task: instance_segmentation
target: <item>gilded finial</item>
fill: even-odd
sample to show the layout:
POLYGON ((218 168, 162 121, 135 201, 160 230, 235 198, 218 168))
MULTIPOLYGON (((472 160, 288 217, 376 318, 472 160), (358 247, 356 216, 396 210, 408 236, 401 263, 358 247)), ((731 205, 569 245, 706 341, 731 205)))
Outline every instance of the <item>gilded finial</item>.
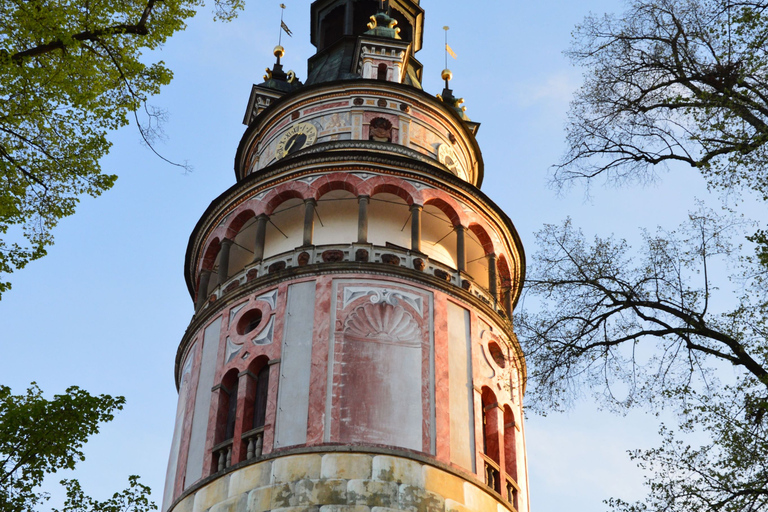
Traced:
POLYGON ((441 78, 447 82, 453 79, 453 74, 451 70, 447 68, 443 70, 441 74, 441 78))
POLYGON ((285 50, 283 46, 279 45, 277 45, 273 50, 273 55, 279 59, 282 58, 285 54, 285 50))

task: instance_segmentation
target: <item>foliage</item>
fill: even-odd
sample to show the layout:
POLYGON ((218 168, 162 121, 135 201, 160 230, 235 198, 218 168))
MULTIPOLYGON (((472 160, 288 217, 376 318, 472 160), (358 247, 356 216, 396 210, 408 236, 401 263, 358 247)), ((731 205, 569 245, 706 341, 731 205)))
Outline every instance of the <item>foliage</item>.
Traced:
MULTIPOLYGON (((747 256, 730 241, 756 226, 731 215, 719 216, 700 207, 678 231, 643 232, 643 246, 635 253, 624 240, 597 238, 590 242, 567 221, 561 226, 546 226, 538 235, 539 251, 532 264, 526 296, 540 300, 539 314, 521 314, 517 325, 532 367, 531 375, 539 408, 563 408, 587 386, 612 408, 640 407, 652 411, 672 407, 679 413, 679 429, 663 428, 660 448, 633 452, 632 457, 648 472, 649 495, 644 502, 631 504, 614 498, 608 504, 622 511, 750 511, 768 508, 768 293, 768 236, 763 229, 745 238, 755 246, 755 255, 747 256), (708 441, 691 446, 682 440, 690 433, 705 434, 708 441), (729 271, 731 282, 720 281, 729 271)), ((748 189, 768 199, 768 2, 732 0, 630 0, 623 16, 590 16, 577 28, 569 56, 586 70, 584 83, 572 101, 567 129, 567 153, 555 170, 554 183, 562 188, 578 180, 588 185, 599 175, 612 184, 643 183, 656 179, 656 169, 682 164, 698 169, 710 187, 737 199, 748 189)))
MULTIPOLYGON (((56 395, 49 401, 34 382, 25 394, 13 395, 9 387, 0 385, 0 455, 2 462, 0 469, 0 509, 4 512, 30 512, 47 499, 47 494, 40 492, 39 488, 45 476, 61 469, 74 469, 77 462, 84 460, 83 447, 89 437, 99 432, 99 423, 111 421, 115 412, 122 409, 125 398, 106 395, 93 396, 78 387, 70 387, 61 395, 56 395)), ((88 510, 117 510, 144 512, 157 507, 146 499, 149 489, 137 482, 137 477, 131 477, 129 489, 114 495, 112 499, 101 503, 84 496, 76 480, 62 482, 67 489, 67 502, 62 512, 76 512, 88 510)))
POLYGON ((54 512, 148 512, 158 509, 156 505, 147 498, 150 492, 149 487, 139 484, 137 476, 130 476, 129 481, 129 487, 125 490, 114 494, 111 498, 104 501, 99 501, 89 497, 84 494, 77 480, 67 480, 61 481, 67 490, 67 498, 64 508, 60 511, 54 508, 54 512))
POLYGON ((574 63, 586 67, 585 82, 572 103, 567 134, 568 152, 556 172, 556 179, 561 185, 575 179, 604 175, 614 181, 645 181, 654 177, 654 165, 681 161, 700 170, 711 186, 729 189, 736 187, 752 188, 768 200, 768 84, 765 79, 768 68, 768 2, 731 0, 633 0, 623 16, 590 16, 576 29, 573 48, 568 52, 574 63))
POLYGON ((720 216, 701 207, 678 231, 643 232, 643 246, 636 254, 626 241, 596 237, 591 243, 567 221, 561 226, 547 226, 537 234, 538 247, 527 282, 527 294, 541 299, 536 313, 521 313, 518 318, 518 331, 531 366, 532 398, 538 409, 566 407, 586 383, 609 407, 674 408, 680 413, 683 432, 702 430, 709 434, 711 443, 695 449, 680 442, 672 430, 663 430, 664 442, 659 449, 633 453, 641 466, 654 472, 648 481, 651 493, 646 503, 630 505, 620 500, 610 501, 615 508, 629 512, 644 510, 757 510, 768 502, 768 362, 768 293, 765 269, 755 257, 738 258, 739 248, 731 245, 730 236, 752 225, 732 215, 720 216), (731 292, 714 287, 710 276, 727 266, 735 267, 731 292), (734 381, 723 384, 718 376, 734 381))
POLYGON ((727 388, 723 394, 712 396, 690 395, 698 401, 688 412, 683 431, 690 431, 697 427, 704 429, 718 442, 694 448, 678 439, 675 433, 662 426, 663 445, 659 448, 631 453, 632 458, 638 461, 641 468, 649 470, 653 476, 645 480, 652 493, 646 503, 629 503, 615 498, 608 501, 615 510, 626 512, 640 512, 649 510, 713 510, 727 512, 755 512, 768 508, 768 433, 764 416, 768 408, 765 399, 756 403, 743 400, 744 390, 727 388))
MULTIPOLYGON (((171 80, 172 72, 161 62, 148 63, 143 53, 157 48, 176 32, 185 28, 185 20, 193 16, 203 0, 76 0, 69 2, 50 0, 0 0, 0 189, 0 275, 9 273, 44 255, 53 240, 51 232, 61 218, 73 214, 80 195, 98 196, 114 184, 116 176, 103 172, 98 160, 109 151, 108 131, 124 126, 143 106, 150 117, 148 126, 139 128, 146 141, 151 138, 163 113, 146 108, 146 99, 171 80)), ((216 0, 216 18, 231 19, 242 6, 242 0, 216 0)), ((10 283, 0 281, 0 294, 9 289, 10 283)))

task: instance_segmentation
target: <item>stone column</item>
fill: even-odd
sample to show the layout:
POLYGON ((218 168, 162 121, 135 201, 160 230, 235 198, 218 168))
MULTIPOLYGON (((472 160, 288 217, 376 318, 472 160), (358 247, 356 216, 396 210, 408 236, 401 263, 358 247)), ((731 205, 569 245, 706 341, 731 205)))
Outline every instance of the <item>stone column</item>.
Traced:
POLYGON ((411 232, 411 250, 418 252, 421 252, 421 214, 423 209, 423 205, 413 204, 410 206, 412 227, 411 232))
POLYGON ((509 319, 513 318, 512 317, 512 312, 511 289, 511 282, 507 282, 504 288, 503 293, 503 303, 504 309, 509 319))
POLYGON ((493 299, 495 307, 498 300, 497 269, 497 259, 496 254, 492 253, 487 255, 488 261, 488 271, 489 291, 493 299))
POLYGON ((207 269, 203 269, 200 273, 199 284, 198 282, 197 298, 195 306, 196 310, 200 309, 205 303, 207 299, 208 295, 207 293, 211 275, 211 271, 207 269))
POLYGON ((466 272, 466 257, 465 238, 466 228, 461 225, 457 225, 455 228, 457 236, 457 264, 459 272, 466 272))
POLYGON ((303 242, 302 246, 311 246, 313 242, 314 221, 316 202, 314 199, 308 199, 304 201, 305 206, 304 227, 303 242))
POLYGON ((269 218, 266 214, 262 214, 257 217, 256 232, 253 263, 263 260, 265 245, 266 229, 269 218))
POLYGON ((221 241, 221 246, 219 256, 219 264, 218 271, 219 285, 223 285, 229 276, 228 274, 230 251, 233 241, 229 239, 225 238, 221 241))
POLYGON ((367 243, 368 225, 368 212, 369 196, 359 196, 358 199, 359 206, 358 221, 358 243, 367 243))

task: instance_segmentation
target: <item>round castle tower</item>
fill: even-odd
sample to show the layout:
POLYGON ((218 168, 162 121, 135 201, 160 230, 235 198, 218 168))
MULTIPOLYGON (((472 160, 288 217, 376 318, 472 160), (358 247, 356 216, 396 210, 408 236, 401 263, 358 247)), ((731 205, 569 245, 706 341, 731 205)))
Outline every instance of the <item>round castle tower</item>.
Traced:
POLYGON ((179 398, 162 512, 260 512, 529 511, 528 484, 522 404, 526 375, 524 358, 512 328, 511 313, 521 291, 525 266, 522 245, 509 218, 479 190, 485 169, 475 136, 480 124, 471 122, 449 88, 450 72, 444 69, 445 89, 436 97, 421 90, 422 67, 414 55, 421 47, 424 12, 417 0, 390 0, 389 5, 370 0, 318 0, 312 3, 312 42, 317 48, 304 83, 282 67, 283 47, 275 47, 276 62, 261 84, 253 86, 244 121, 247 126, 234 158, 236 183, 213 201, 191 234, 184 265, 187 284, 195 303, 195 314, 178 348, 175 372, 179 398))

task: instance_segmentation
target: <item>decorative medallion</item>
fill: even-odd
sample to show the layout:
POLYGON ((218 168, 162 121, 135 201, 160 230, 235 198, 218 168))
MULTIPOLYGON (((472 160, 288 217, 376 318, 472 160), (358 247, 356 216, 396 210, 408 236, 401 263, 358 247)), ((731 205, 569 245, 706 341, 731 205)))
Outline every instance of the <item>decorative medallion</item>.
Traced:
POLYGON ((312 123, 299 123, 289 128, 281 137, 278 142, 275 151, 275 155, 277 159, 285 157, 313 144, 317 138, 317 129, 312 123))

